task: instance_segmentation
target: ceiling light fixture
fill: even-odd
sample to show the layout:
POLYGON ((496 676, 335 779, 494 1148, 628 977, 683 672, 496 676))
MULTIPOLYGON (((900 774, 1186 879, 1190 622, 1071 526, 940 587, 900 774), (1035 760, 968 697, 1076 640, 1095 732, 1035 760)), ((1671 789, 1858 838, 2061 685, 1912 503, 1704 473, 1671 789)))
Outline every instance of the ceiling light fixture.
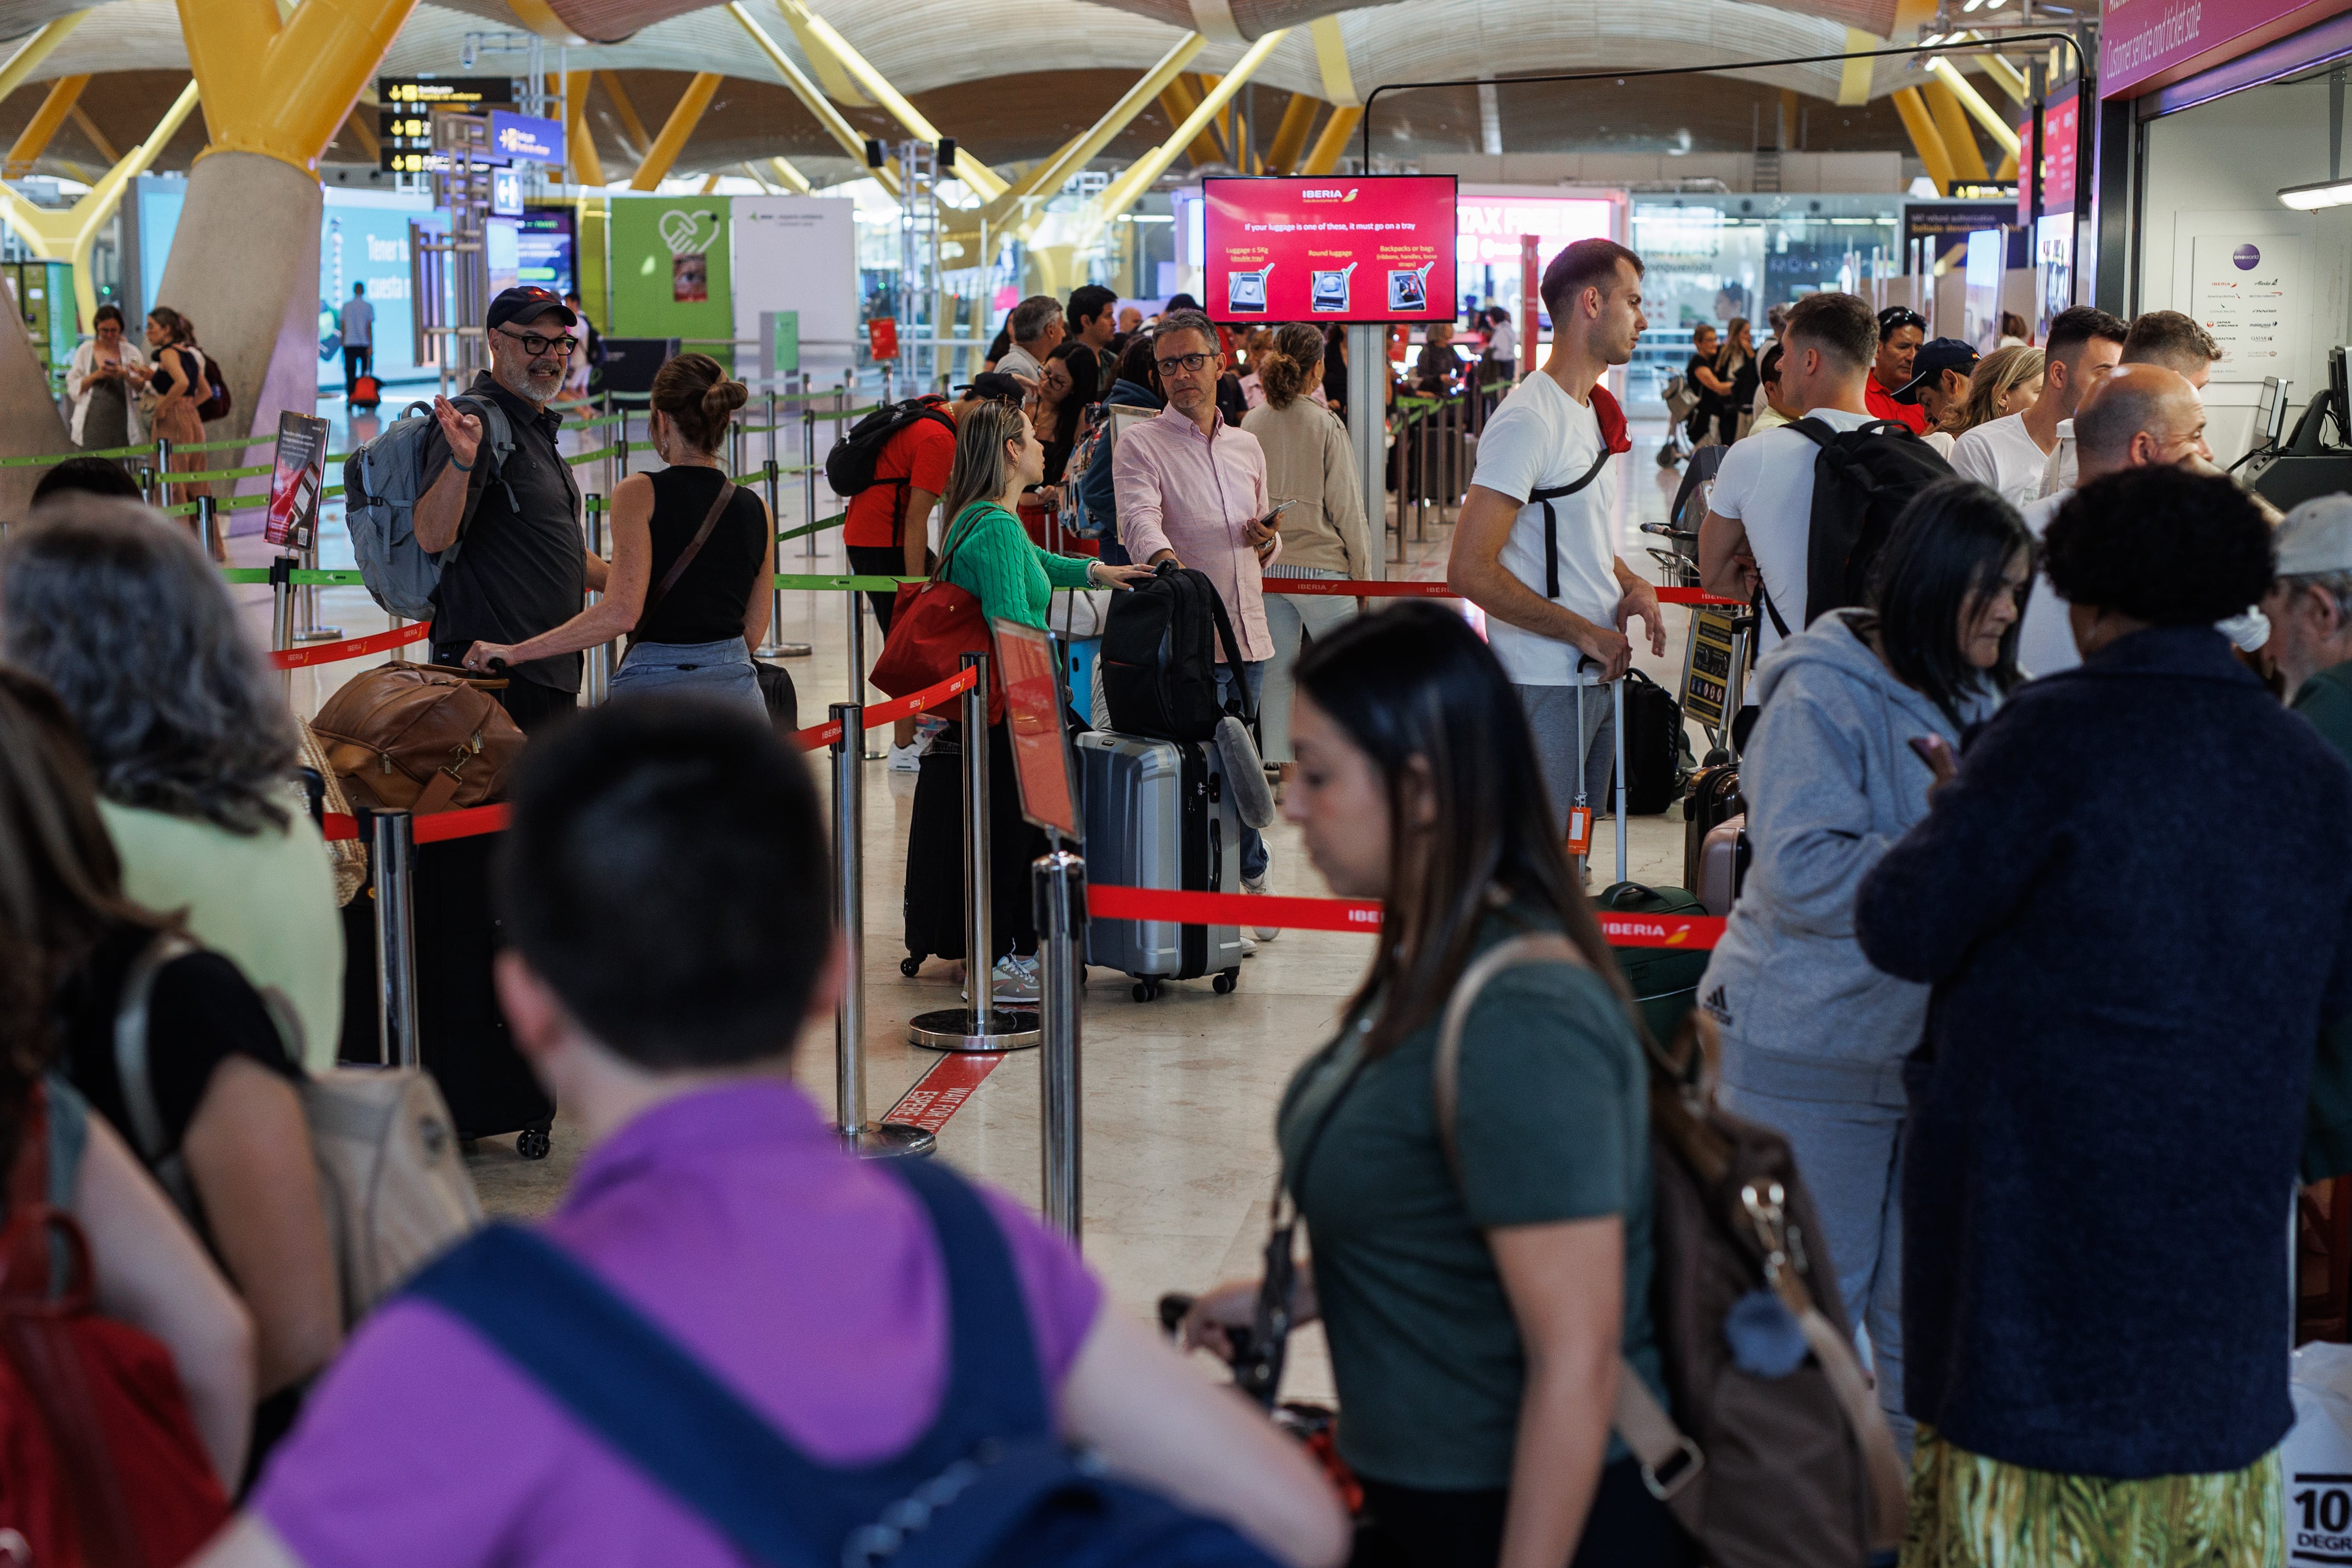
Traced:
POLYGON ((2282 204, 2295 210, 2310 211, 2352 204, 2352 180, 2337 179, 2281 189, 2275 194, 2282 204))

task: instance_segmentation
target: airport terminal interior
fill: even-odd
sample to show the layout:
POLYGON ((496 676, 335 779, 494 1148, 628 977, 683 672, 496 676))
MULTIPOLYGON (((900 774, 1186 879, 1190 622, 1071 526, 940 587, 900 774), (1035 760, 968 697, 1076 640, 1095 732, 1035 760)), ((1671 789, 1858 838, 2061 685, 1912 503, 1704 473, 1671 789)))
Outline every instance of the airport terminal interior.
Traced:
POLYGON ((977 1263, 1055 1386, 1058 1433, 1217 1537, 1189 1556, 1139 1534, 1095 1562, 1965 1568, 2352 1563, 2352 176, 2342 165, 2352 0, 1660 0, 1633 7, 1468 0, 0 0, 0 1557, 22 1565, 845 1562, 1050 1563, 1135 1501, 1066 1454, 1002 1539, 964 1538, 1008 1435, 962 1426, 977 1263), (529 762, 550 748, 655 780, 706 742, 626 715, 695 714, 809 771, 826 857, 797 887, 709 889, 739 920, 698 953, 621 915, 612 947, 705 965, 710 1018, 845 941, 789 1065, 842 1185, 692 1187, 782 1123, 690 1136, 744 1076, 656 1019, 595 1031, 610 984, 517 955, 635 875, 646 906, 702 899, 695 870, 599 866, 529 762), (1000 964, 983 1020, 960 949, 1003 931, 1005 869, 1046 848, 1085 862, 1000 964), (142 1339, 76 1384, 39 1351, 100 1320, 142 1339), (979 651, 1001 689, 982 764, 950 676, 979 651), (1394 856, 1348 844, 1329 814, 1360 776, 1394 856), (956 1239, 960 1183, 993 1189, 1003 1245, 956 1239), (1301 1214, 1299 1290, 1254 1292, 1301 1214), (1286 1185, 1328 1135, 1348 1194, 1286 1185), (769 1499, 734 1483, 785 1462, 822 1467, 769 1499), (583 1346, 615 1364, 601 1392, 563 1383, 583 1346), (1487 974, 1508 931, 1549 971, 1487 974))

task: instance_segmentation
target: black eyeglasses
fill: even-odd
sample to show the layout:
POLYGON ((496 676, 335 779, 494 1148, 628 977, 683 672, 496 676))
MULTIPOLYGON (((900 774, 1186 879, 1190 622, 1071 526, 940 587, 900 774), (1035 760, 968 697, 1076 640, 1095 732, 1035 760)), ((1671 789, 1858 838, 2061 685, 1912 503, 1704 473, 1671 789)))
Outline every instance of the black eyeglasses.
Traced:
POLYGON ((575 348, 575 342, 567 335, 548 337, 534 333, 521 333, 501 327, 498 331, 522 345, 527 353, 534 356, 554 353, 568 356, 575 348))
POLYGON ((1205 367, 1216 356, 1207 353, 1194 353, 1155 361, 1157 369, 1163 377, 1181 372, 1188 374, 1197 373, 1205 367))

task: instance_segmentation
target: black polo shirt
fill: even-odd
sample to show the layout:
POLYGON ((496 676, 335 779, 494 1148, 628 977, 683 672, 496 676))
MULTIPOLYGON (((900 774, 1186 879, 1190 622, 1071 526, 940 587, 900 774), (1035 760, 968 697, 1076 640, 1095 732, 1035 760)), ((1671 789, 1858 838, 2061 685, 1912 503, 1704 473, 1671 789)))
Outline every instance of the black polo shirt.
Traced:
MULTIPOLYGON (((537 410, 482 372, 467 392, 498 402, 510 425, 514 448, 505 460, 501 483, 488 483, 488 433, 470 479, 472 513, 460 536, 461 550, 444 571, 436 590, 433 639, 437 658, 458 658, 475 640, 511 645, 559 626, 582 612, 585 589, 584 544, 580 525, 580 493, 557 447, 560 416, 537 410)), ((563 691, 577 692, 582 680, 582 655, 571 654, 514 666, 509 676, 563 691)), ((437 480, 449 458, 447 441, 436 425, 426 439, 426 483, 437 480)))

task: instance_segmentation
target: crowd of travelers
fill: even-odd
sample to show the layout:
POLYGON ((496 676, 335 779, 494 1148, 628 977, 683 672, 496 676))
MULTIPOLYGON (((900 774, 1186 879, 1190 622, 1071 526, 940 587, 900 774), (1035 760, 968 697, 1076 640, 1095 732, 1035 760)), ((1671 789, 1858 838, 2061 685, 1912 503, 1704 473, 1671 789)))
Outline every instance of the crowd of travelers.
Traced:
MULTIPOLYGON (((337 861, 302 773, 318 756, 197 543, 96 471, 50 489, 0 550, 0 1133, 9 1188, 2 1315, 94 1313, 149 1348, 154 1460, 119 1500, 71 1495, 61 1561, 126 1520, 208 1566, 882 1560, 992 1518, 997 1562, 1122 1561, 1427 1568, 1670 1568, 1709 1554, 1643 1417, 1677 1405, 1676 1335, 1652 1097, 1673 1043, 1650 1037, 1568 847, 1574 808, 1605 799, 1616 752, 1611 689, 1668 636, 1655 588, 1616 552, 1626 416, 1607 385, 1647 329, 1640 256, 1585 239, 1545 268, 1542 362, 1496 400, 1449 552, 1447 583, 1479 611, 1269 592, 1284 581, 1378 574, 1326 330, 1294 322, 1234 336, 1181 298, 1147 323, 1100 287, 1017 304, 993 366, 890 435, 844 532, 854 570, 954 584, 990 617, 1048 628, 1058 595, 1135 587, 1171 563, 1203 573, 1231 613, 1239 658, 1214 669, 1221 694, 1250 693, 1298 843, 1334 895, 1384 902, 1389 935, 1269 1116, 1284 1212, 1312 1231, 1308 1259, 1277 1223, 1264 1272, 1202 1290, 1177 1324, 1181 1345, 1246 1363, 1272 1325, 1323 1324, 1342 1416, 1313 1451, 1114 1309, 1076 1251, 1014 1203, 929 1165, 854 1160, 793 1078, 795 1040, 835 1008, 840 958, 817 788, 761 703, 776 525, 719 459, 745 389, 700 353, 665 364, 650 395, 658 468, 615 489, 610 559, 585 551, 556 428, 580 315, 546 289, 510 289, 490 308, 490 368, 434 415, 417 537, 467 544, 440 579, 434 658, 479 674, 530 742, 508 784, 493 984, 512 1039, 588 1150, 553 1217, 468 1238, 355 1324, 347 1321, 304 1083, 337 1061, 344 1009, 337 861), (582 651, 627 634, 609 704, 576 714, 582 651), (1061 551, 1035 525, 1068 488, 1100 531, 1061 551), (489 462, 494 406, 513 448, 489 462)), ((1823 292, 1714 336, 1685 368, 1721 456, 1696 543, 1705 586, 1758 609, 1739 782, 1751 858, 1692 1020, 1714 1105, 1784 1142, 1807 1194, 1775 1268, 1811 1269, 1869 1367, 1856 1421, 1907 1466, 1905 1568, 2281 1563, 2294 1191, 2352 1166, 2352 500, 2327 496, 2274 522, 2212 461, 2200 392, 2220 351, 2187 316, 2074 309, 1979 355, 1903 309, 1823 292), (1884 533, 1851 600, 1819 604, 1808 551, 1822 440, 1916 446, 1927 479, 1884 533)), ((917 763, 908 872, 961 863, 954 772, 919 762, 989 748, 995 994, 1034 999, 1037 940, 1010 731, 949 722, 892 742, 917 763)), ((1422 376, 1467 396, 1519 363, 1510 316, 1486 314, 1475 367, 1439 335, 1422 376)), ((79 370, 88 420, 139 370, 119 331, 79 370)), ((54 1402, 16 1337, 0 1346, 0 1388, 54 1402)), ((160 310, 163 355, 197 382, 193 331, 160 310)), ((1244 889, 1269 890, 1265 837, 1244 830, 1244 889)), ((1720 1455, 1716 1487, 1800 1458, 1720 1455)))

